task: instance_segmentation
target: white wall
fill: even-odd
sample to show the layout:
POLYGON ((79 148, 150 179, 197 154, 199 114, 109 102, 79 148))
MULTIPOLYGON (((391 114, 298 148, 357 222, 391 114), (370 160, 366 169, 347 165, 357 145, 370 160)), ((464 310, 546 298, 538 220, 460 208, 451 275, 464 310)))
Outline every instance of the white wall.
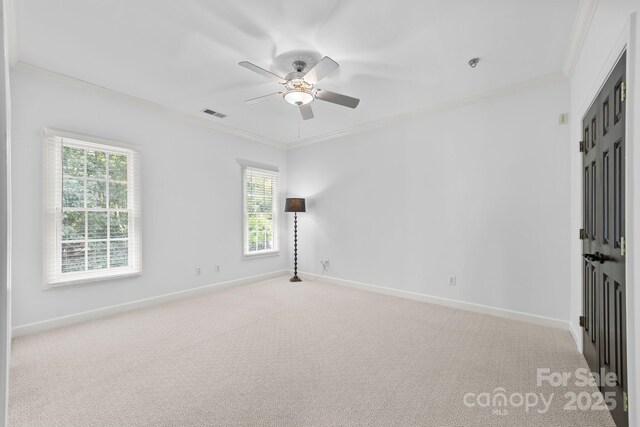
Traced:
MULTIPOLYGON (((14 69, 11 74, 13 99, 13 236, 20 236, 13 241, 13 325, 17 326, 112 305, 230 280, 285 269, 287 261, 286 255, 247 260, 242 258, 242 186, 238 158, 279 166, 282 176, 283 188, 286 188, 286 154, 283 150, 243 139, 184 121, 154 108, 59 78, 14 69), (43 284, 42 130, 45 126, 134 144, 141 148, 142 195, 143 273, 141 277, 104 281, 45 290, 43 284), (202 276, 195 276, 195 267, 202 267, 202 276), (221 265, 221 273, 214 273, 214 265, 221 265)), ((281 217, 281 252, 287 253, 286 223, 281 217)))
MULTIPOLYGON (((633 270, 640 264, 640 253, 634 243, 640 241, 640 230, 634 221, 640 208, 640 188, 637 177, 640 166, 640 152, 637 148, 638 138, 629 133, 632 129, 636 129, 632 105, 636 105, 640 92, 638 88, 637 51, 640 40, 637 33, 637 17, 630 18, 631 13, 640 10, 640 0, 629 0, 625 1, 599 1, 570 81, 571 91, 571 109, 573 116, 571 123, 571 144, 575 147, 582 136, 581 125, 582 118, 616 61, 619 55, 627 45, 632 48, 627 54, 627 79, 629 96, 627 102, 627 200, 626 227, 628 247, 627 256, 627 347, 630 414, 630 425, 638 425, 640 421, 638 410, 640 409, 640 373, 637 366, 637 357, 639 353, 637 336, 640 331, 640 319, 637 313, 640 308, 640 292, 636 292, 637 279, 633 270)), ((582 349, 582 331, 579 326, 578 319, 582 312, 581 242, 572 236, 571 243, 571 304, 570 319, 573 330, 580 338, 578 345, 582 349)), ((577 230, 582 227, 582 182, 581 177, 582 159, 576 148, 571 153, 571 231, 577 230)))
POLYGON ((569 109, 569 85, 563 83, 500 97, 419 118, 369 132, 291 150, 288 155, 289 195, 308 198, 308 208, 299 221, 301 272, 320 273, 320 259, 330 260, 329 276, 566 320, 569 306, 569 189, 569 126, 558 126, 558 115, 569 109), (457 287, 448 287, 448 275, 457 275, 457 287))
POLYGON ((10 116, 11 106, 9 101, 10 97, 6 27, 6 11, 5 2, 0 2, 0 33, 2 40, 2 52, 0 56, 0 426, 6 425, 9 360, 10 352, 11 328, 11 276, 10 261, 11 257, 10 204, 11 187, 10 182, 10 116))

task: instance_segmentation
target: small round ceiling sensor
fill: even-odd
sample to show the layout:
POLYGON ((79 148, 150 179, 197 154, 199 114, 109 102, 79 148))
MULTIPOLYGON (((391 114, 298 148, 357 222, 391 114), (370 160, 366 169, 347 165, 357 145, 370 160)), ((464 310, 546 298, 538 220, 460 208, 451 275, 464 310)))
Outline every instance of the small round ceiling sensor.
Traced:
POLYGON ((475 68, 479 62, 480 60, 481 59, 476 57, 469 60, 468 63, 471 68, 475 68))

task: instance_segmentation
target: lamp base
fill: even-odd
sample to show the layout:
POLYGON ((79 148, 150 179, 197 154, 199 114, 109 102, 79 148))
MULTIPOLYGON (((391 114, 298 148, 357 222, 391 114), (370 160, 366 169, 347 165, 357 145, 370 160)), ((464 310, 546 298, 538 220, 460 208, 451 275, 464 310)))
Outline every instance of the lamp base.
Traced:
POLYGON ((291 278, 290 277, 290 282, 301 282, 302 280, 296 275, 291 278))

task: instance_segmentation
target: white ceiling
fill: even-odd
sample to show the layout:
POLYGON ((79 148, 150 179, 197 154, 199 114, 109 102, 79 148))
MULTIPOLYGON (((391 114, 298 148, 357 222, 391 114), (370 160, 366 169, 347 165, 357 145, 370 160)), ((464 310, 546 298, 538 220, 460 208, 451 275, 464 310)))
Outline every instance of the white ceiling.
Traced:
POLYGON ((521 84, 544 76, 559 75, 568 52, 572 28, 581 0, 254 0, 232 1, 191 0, 16 0, 18 61, 151 101, 179 111, 205 117, 200 111, 206 107, 229 115, 224 119, 206 119, 278 142, 295 143, 372 122, 521 84), (360 98, 362 103, 354 110, 320 101, 312 103, 316 118, 303 122, 297 109, 281 100, 249 106, 242 101, 281 90, 279 85, 236 65, 245 59, 283 76, 292 70, 288 65, 299 56, 317 60, 326 54, 340 64, 340 69, 319 83, 317 87, 360 98), (475 56, 482 58, 478 66, 471 70, 466 61, 475 56))

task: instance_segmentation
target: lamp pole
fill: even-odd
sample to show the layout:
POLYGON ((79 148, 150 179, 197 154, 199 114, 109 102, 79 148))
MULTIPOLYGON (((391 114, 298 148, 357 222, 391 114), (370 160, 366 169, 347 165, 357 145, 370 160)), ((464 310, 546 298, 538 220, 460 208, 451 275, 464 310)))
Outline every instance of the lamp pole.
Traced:
POLYGON ((292 282, 300 282, 301 280, 297 275, 297 212, 294 212, 294 276, 289 280, 292 282))
POLYGON ((304 198, 287 198, 285 205, 285 212, 290 212, 294 213, 294 274, 292 278, 290 278, 290 282, 301 282, 301 280, 297 274, 297 212, 306 212, 306 204, 304 198))

